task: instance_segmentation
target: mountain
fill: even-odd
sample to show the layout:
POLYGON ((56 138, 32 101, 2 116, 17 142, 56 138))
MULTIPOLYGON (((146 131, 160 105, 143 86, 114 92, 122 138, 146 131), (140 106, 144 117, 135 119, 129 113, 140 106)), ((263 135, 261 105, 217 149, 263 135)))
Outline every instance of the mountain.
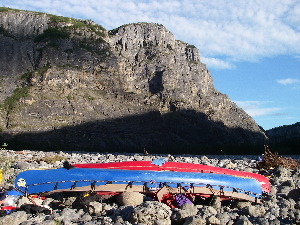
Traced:
POLYGON ((269 142, 270 148, 274 151, 280 152, 281 153, 294 155, 299 154, 300 146, 300 122, 299 122, 292 125, 288 125, 274 128, 266 131, 266 134, 269 138, 269 142))
POLYGON ((205 64, 201 63, 199 52, 194 46, 175 39, 173 35, 162 25, 150 23, 127 24, 109 31, 89 20, 80 20, 41 13, 0 8, 0 95, 1 109, 0 113, 1 141, 8 143, 9 147, 46 150, 67 150, 139 152, 145 148, 151 153, 191 153, 195 154, 214 153, 231 153, 246 154, 260 152, 267 138, 255 121, 225 95, 214 89, 212 78, 205 64))

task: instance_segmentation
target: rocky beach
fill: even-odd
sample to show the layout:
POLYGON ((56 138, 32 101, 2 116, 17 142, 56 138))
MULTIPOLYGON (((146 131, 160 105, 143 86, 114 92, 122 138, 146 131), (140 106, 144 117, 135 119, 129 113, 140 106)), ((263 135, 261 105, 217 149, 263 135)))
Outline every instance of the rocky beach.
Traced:
POLYGON ((3 175, 2 187, 7 190, 11 189, 14 179, 19 172, 26 170, 40 168, 51 168, 62 167, 64 162, 67 161, 72 164, 77 163, 96 163, 130 161, 144 160, 149 161, 160 158, 166 158, 170 161, 202 164, 242 171, 265 174, 271 182, 271 193, 263 198, 262 203, 258 204, 247 202, 228 201, 224 202, 216 201, 209 203, 185 204, 178 208, 171 208, 165 204, 151 199, 140 194, 131 195, 126 193, 116 198, 107 199, 93 197, 82 199, 71 196, 61 198, 49 197, 44 199, 38 198, 31 200, 26 197, 20 197, 14 204, 18 209, 0 217, 0 224, 20 224, 24 225, 43 224, 51 225, 64 224, 135 224, 245 224, 300 224, 300 169, 289 169, 279 166, 266 171, 259 170, 254 156, 214 156, 192 155, 148 155, 129 153, 114 153, 54 152, 30 151, 16 151, 1 149, 0 154, 0 163, 3 175))

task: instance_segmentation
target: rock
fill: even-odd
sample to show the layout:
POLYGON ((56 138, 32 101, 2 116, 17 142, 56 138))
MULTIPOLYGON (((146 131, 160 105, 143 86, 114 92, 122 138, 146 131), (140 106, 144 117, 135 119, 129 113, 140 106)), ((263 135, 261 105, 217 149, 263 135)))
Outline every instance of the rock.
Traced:
POLYGON ((170 225, 171 221, 170 217, 171 215, 171 211, 169 207, 163 203, 152 201, 154 202, 145 202, 135 207, 129 222, 134 223, 141 223, 147 225, 149 225, 156 224, 158 220, 160 224, 166 225, 170 225))
POLYGON ((295 185, 293 181, 291 180, 287 180, 285 181, 280 185, 283 186, 294 187, 295 185))
MULTIPOLYGON (((140 223, 143 224, 196 224, 219 223, 228 225, 239 224, 269 224, 273 225, 288 224, 296 224, 300 222, 300 201, 298 197, 298 188, 291 190, 287 196, 282 196, 279 192, 284 188, 291 188, 290 184, 295 183, 296 175, 288 178, 292 182, 285 182, 287 178, 276 177, 276 181, 272 186, 272 191, 269 196, 265 197, 262 205, 253 205, 248 202, 239 202, 235 205, 229 204, 225 204, 216 209, 214 206, 200 205, 185 205, 180 208, 171 209, 164 204, 154 201, 150 198, 147 204, 143 203, 134 207, 132 206, 121 206, 112 201, 116 199, 110 199, 109 201, 101 203, 91 195, 87 200, 88 204, 94 201, 98 208, 97 215, 90 216, 85 208, 80 207, 78 209, 66 209, 64 203, 70 202, 66 207, 76 207, 72 203, 75 199, 71 197, 65 197, 63 200, 61 195, 53 195, 47 198, 42 202, 42 206, 47 205, 53 207, 53 212, 49 216, 43 213, 25 214, 26 218, 21 219, 13 213, 0 218, 0 225, 4 220, 6 225, 10 225, 12 220, 24 220, 21 225, 43 224, 47 224, 51 225, 55 223, 95 225, 96 224, 123 224, 127 225, 140 223), (55 207, 53 203, 57 203, 55 207)), ((88 163, 92 157, 105 161, 107 155, 98 153, 72 153, 58 152, 54 154, 62 155, 72 163, 88 163)), ((28 154, 33 161, 35 158, 48 157, 48 154, 53 155, 53 152, 26 151, 25 154, 20 154, 13 151, 5 150, 1 150, 0 156, 11 157, 16 161, 21 161, 27 159, 28 154)), ((117 153, 113 158, 115 161, 122 160, 124 161, 133 160, 133 156, 137 158, 137 154, 123 154, 119 157, 117 153)), ((189 162, 193 161, 193 156, 174 156, 174 162, 189 162)), ((240 169, 252 165, 247 162, 232 160, 234 163, 238 163, 240 169)), ((19 204, 31 204, 26 197, 19 198, 19 204)), ((18 170, 13 169, 6 172, 9 177, 15 176, 18 170)), ((208 162, 215 165, 219 160, 207 158, 208 162)), ((32 161, 31 167, 40 166, 32 161)), ((153 158, 161 158, 154 154, 153 158)), ((194 156, 198 158, 201 156, 194 156)))
POLYGON ((269 221, 269 224, 272 225, 281 225, 280 219, 279 221, 277 218, 271 221, 269 221))
POLYGON ((27 170, 32 168, 31 164, 27 162, 18 161, 14 163, 16 164, 13 166, 17 169, 23 170, 27 170))
POLYGON ((296 188, 298 189, 294 189, 290 191, 287 195, 288 198, 291 198, 296 201, 300 201, 300 188, 296 188))
POLYGON ((45 220, 47 221, 43 221, 37 224, 41 225, 57 225, 57 221, 53 220, 45 220))
POLYGON ((31 198, 31 201, 29 198, 31 197, 27 197, 23 196, 22 198, 21 196, 17 202, 17 207, 20 207, 25 204, 33 204, 34 201, 34 204, 38 205, 42 205, 44 200, 43 200, 39 198, 31 198))
POLYGON ((283 154, 289 154, 291 155, 296 153, 297 151, 297 146, 299 146, 299 142, 300 138, 299 139, 300 129, 300 124, 298 121, 297 123, 290 125, 282 126, 274 128, 271 129, 266 131, 266 133, 269 138, 269 142, 270 146, 276 146, 276 149, 285 149, 285 153, 283 154))
POLYGON ((287 169, 281 166, 277 166, 274 170, 273 174, 274 172, 274 175, 278 176, 276 177, 281 177, 281 178, 285 177, 289 177, 290 173, 291 172, 287 169))
POLYGON ((119 194, 117 198, 117 200, 120 205, 131 206, 135 206, 141 204, 143 202, 144 196, 143 194, 136 192, 124 192, 120 194, 119 194))
POLYGON ((202 217, 198 216, 194 216, 186 218, 184 223, 182 224, 185 225, 205 225, 206 223, 206 222, 202 217))
POLYGON ((211 206, 210 205, 207 209, 209 213, 209 214, 214 215, 216 215, 217 214, 217 210, 215 208, 211 206))
POLYGON ((4 217, 0 217, 0 225, 18 225, 22 223, 23 222, 27 221, 27 214, 23 211, 17 211, 19 212, 15 212, 8 215, 4 217))
POLYGON ((252 225, 252 224, 246 216, 240 216, 234 224, 235 225, 252 225))
POLYGON ((171 216, 172 223, 177 224, 183 223, 184 222, 186 218, 196 216, 198 212, 198 208, 196 206, 189 204, 184 204, 181 208, 177 209, 177 208, 174 209, 171 216))
POLYGON ((251 206, 247 206, 243 208, 243 213, 244 211, 245 215, 248 215, 252 217, 262 217, 265 213, 265 211, 264 207, 263 207, 259 205, 254 206, 250 205, 251 206))
MULTIPOLYGON (((169 153, 177 154, 183 149, 193 154, 202 153, 219 153, 219 146, 225 146, 224 152, 232 153, 237 149, 246 152, 250 148, 263 145, 267 139, 263 131, 249 115, 223 94, 215 89, 212 78, 205 64, 200 61, 200 54, 196 47, 175 39, 174 35, 162 25, 151 23, 142 23, 128 24, 108 31, 93 23, 85 23, 80 20, 73 19, 68 22, 52 23, 53 15, 19 10, 0 11, 1 30, 0 43, 0 75, 0 103, 5 104, 0 113, 0 124, 2 128, 0 140, 18 144, 18 146, 34 146, 41 149, 56 150, 78 150, 93 151, 97 149, 107 152, 123 151, 134 152, 140 151, 146 146, 154 153, 161 153, 161 149, 171 149, 169 153), (60 38, 51 36, 52 32, 60 33, 60 38), (159 145, 152 140, 160 140, 159 145), (6 100, 18 99, 12 102, 6 100), (51 40, 47 40, 50 34, 51 40)), ((98 158, 91 158, 89 162, 96 162, 98 158)), ((114 160, 113 155, 108 155, 108 160, 114 160)), ((59 162, 53 164, 60 166, 59 162)))
POLYGON ((238 201, 236 205, 236 207, 240 210, 246 207, 248 207, 252 204, 250 202, 246 202, 238 201))
POLYGON ((85 215, 81 215, 83 216, 79 219, 82 221, 87 222, 92 220, 93 219, 92 216, 87 213, 83 214, 85 215))
POLYGON ((69 224, 71 222, 75 222, 79 221, 80 217, 77 213, 75 209, 65 208, 61 213, 59 218, 57 218, 58 220, 63 222, 65 224, 69 224))
POLYGON ((227 224, 231 219, 228 213, 226 212, 221 212, 223 213, 218 213, 216 216, 216 218, 218 218, 221 224, 227 224))
POLYGON ((101 213, 103 209, 102 208, 102 203, 96 202, 90 202, 88 205, 88 211, 90 215, 94 215, 99 216, 101 213))
POLYGON ((217 217, 213 216, 210 216, 206 219, 208 225, 209 224, 214 224, 218 225, 222 223, 221 222, 217 217))

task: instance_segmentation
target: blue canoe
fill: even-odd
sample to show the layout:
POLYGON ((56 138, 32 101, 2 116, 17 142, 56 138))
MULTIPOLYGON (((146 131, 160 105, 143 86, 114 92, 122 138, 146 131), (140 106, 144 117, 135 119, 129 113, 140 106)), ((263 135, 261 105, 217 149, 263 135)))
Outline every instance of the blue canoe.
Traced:
POLYGON ((28 194, 35 194, 60 190, 71 189, 75 187, 81 187, 93 185, 97 186, 106 184, 112 182, 115 184, 120 184, 145 185, 145 183, 151 188, 158 188, 162 183, 172 187, 178 187, 178 185, 185 187, 204 187, 208 185, 214 187, 221 188, 225 191, 237 191, 245 192, 250 195, 254 196, 263 194, 260 183, 256 180, 251 178, 245 178, 222 174, 204 173, 181 172, 165 171, 126 170, 112 169, 75 168, 68 170, 64 168, 59 168, 57 169, 29 170, 19 173, 15 180, 15 187, 28 194))

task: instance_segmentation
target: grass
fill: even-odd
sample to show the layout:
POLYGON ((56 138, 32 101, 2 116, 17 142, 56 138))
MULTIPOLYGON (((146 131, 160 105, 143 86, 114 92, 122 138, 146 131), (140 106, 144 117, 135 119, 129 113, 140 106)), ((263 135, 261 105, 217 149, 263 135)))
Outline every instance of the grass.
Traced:
POLYGON ((100 25, 89 23, 87 23, 82 20, 80 20, 72 18, 47 14, 49 17, 51 22, 55 24, 62 23, 68 23, 73 24, 69 26, 64 28, 64 29, 69 30, 73 29, 73 30, 77 29, 81 29, 86 28, 90 31, 95 33, 101 37, 105 37, 105 35, 104 31, 106 31, 106 29, 100 25))
POLYGON ((13 11, 17 11, 15 12, 21 11, 21 10, 9 8, 7 7, 0 7, 0 12, 4 12, 13 11))
POLYGON ((196 46, 194 45, 189 45, 191 44, 187 45, 187 48, 196 48, 196 46))
POLYGON ((36 37, 34 41, 36 42, 40 42, 49 40, 58 39, 65 39, 69 38, 69 34, 66 32, 56 28, 48 28, 41 34, 36 37))
MULTIPOLYGON (((120 28, 125 27, 131 25, 139 25, 148 24, 152 24, 148 22, 137 22, 135 23, 130 23, 122 25, 117 28, 110 30, 107 32, 111 35, 115 35, 118 31, 120 28)), ((162 24, 154 23, 155 24, 158 26, 164 27, 162 24)))
POLYGON ((41 67, 38 69, 34 71, 30 71, 23 74, 20 78, 20 80, 25 80, 29 79, 34 75, 32 74, 36 73, 38 77, 39 77, 45 74, 50 67, 51 66, 45 66, 41 67))
POLYGON ((26 87, 16 88, 13 93, 13 94, 5 99, 4 104, 5 109, 9 112, 11 112, 14 108, 21 98, 24 98, 28 96, 29 91, 29 87, 28 86, 24 86, 26 87))
POLYGON ((90 101, 92 101, 96 98, 93 97, 87 93, 86 93, 82 96, 85 100, 90 101))

